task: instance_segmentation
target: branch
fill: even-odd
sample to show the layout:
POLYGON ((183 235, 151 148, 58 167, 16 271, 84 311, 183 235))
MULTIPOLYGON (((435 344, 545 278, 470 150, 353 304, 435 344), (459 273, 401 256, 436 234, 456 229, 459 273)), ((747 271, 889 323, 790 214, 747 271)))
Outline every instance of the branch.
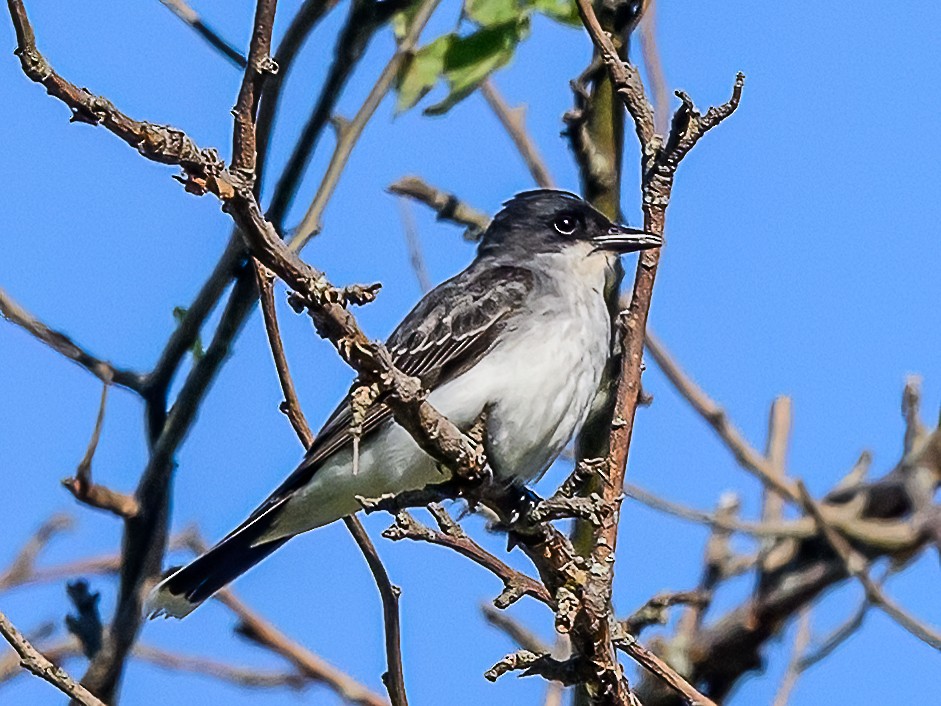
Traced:
POLYGON ((438 220, 445 220, 465 227, 464 239, 476 242, 489 225, 490 219, 488 215, 468 205, 453 194, 438 189, 416 176, 407 176, 390 185, 387 189, 392 193, 414 199, 430 207, 437 215, 438 220))
POLYGON ((6 571, 0 573, 0 592, 4 591, 29 581, 36 571, 35 564, 40 554, 54 537, 72 527, 73 521, 70 516, 63 514, 57 514, 45 521, 15 557, 6 571))
POLYGON ((405 687, 401 649, 401 630, 399 612, 399 598, 401 591, 399 587, 392 584, 374 546, 360 521, 354 515, 344 518, 344 522, 362 552, 373 575, 380 593, 383 609, 387 670, 382 678, 394 706, 407 706, 407 697, 405 687))
MULTIPOLYGON (((389 706, 385 700, 349 676, 288 637, 276 627, 247 606, 229 587, 215 593, 214 598, 229 609, 240 620, 236 630, 239 634, 286 659, 300 672, 313 680, 327 684, 343 699, 359 706, 389 706)), ((203 554, 209 548, 196 532, 187 537, 187 546, 196 554, 203 554)))
POLYGON ((104 383, 112 382, 141 394, 144 382, 143 376, 138 373, 115 367, 111 363, 95 357, 82 348, 66 335, 50 328, 34 317, 8 296, 4 290, 0 289, 0 316, 23 329, 62 355, 86 369, 104 383))
POLYGON ((583 23, 597 48, 607 68, 616 90, 624 102, 633 120, 639 141, 644 148, 653 144, 656 138, 653 109, 648 100, 638 71, 632 64, 622 61, 611 39, 602 29, 589 0, 576 0, 576 5, 583 23))
POLYGON ((220 34, 203 22, 197 12, 183 0, 159 0, 163 5, 168 8, 171 12, 195 31, 223 56, 237 67, 244 69, 247 63, 245 58, 233 45, 223 38, 220 34))
MULTIPOLYGON (((349 14, 335 44, 334 56, 316 102, 298 135, 291 153, 276 183, 267 212, 268 217, 280 232, 285 230, 284 219, 297 191, 321 135, 332 119, 336 104, 355 69, 362 59, 371 40, 379 28, 397 11, 403 9, 405 0, 389 0, 383 3, 372 0, 358 0, 349 4, 349 14)), ((305 0, 279 46, 277 57, 281 70, 266 87, 265 97, 258 115, 259 147, 266 147, 280 98, 284 75, 309 34, 310 26, 338 4, 338 0, 305 0)))
POLYGON ((309 449, 314 440, 314 435, 302 411, 294 383, 289 370, 288 363, 282 342, 274 299, 273 274, 257 262, 253 262, 255 273, 256 285, 258 289, 265 328, 284 398, 280 406, 281 411, 286 415, 305 449, 309 449))
POLYGON ((386 65, 353 120, 337 122, 338 139, 328 167, 314 198, 296 229, 290 246, 292 251, 297 252, 321 229, 320 219, 327 203, 337 185, 351 153, 366 125, 393 84, 404 62, 409 58, 417 43, 422 30, 441 0, 423 0, 411 20, 407 31, 393 56, 386 65))
POLYGON ((95 697, 90 691, 77 682, 62 669, 56 666, 31 645, 29 641, 24 637, 2 612, 0 612, 0 633, 13 648, 20 657, 22 667, 49 683, 63 693, 84 706, 106 706, 104 702, 95 697))
POLYGON ((99 441, 105 415, 109 383, 103 385, 95 426, 84 456, 78 465, 75 476, 65 479, 61 482, 78 501, 90 506, 107 511, 119 517, 128 518, 137 513, 139 505, 134 497, 115 491, 93 482, 91 474, 91 464, 99 441))
POLYGON ((417 227, 408 201, 403 197, 397 200, 404 233, 409 253, 410 263, 420 289, 424 294, 430 291, 433 286, 427 267, 417 227))
MULTIPOLYGON (((591 557, 595 570, 591 572, 581 621, 585 628, 583 635, 573 634, 575 650, 591 655, 592 661, 604 666, 601 681, 605 695, 598 704, 622 704, 631 697, 610 647, 611 637, 605 628, 605 617, 610 605, 614 557, 618 534, 618 509, 623 490, 626 467, 636 411, 641 395, 642 356, 646 327, 661 248, 640 253, 630 304, 621 319, 623 335, 605 478, 599 494, 613 512, 606 522, 594 530, 591 557)), ((654 116, 636 68, 622 60, 610 39, 603 31, 589 0, 576 0, 579 13, 608 70, 611 80, 633 120, 641 148, 644 227, 646 231, 662 236, 676 169, 685 155, 705 133, 734 111, 740 98, 743 77, 739 74, 730 102, 700 117, 683 93, 683 105, 674 116, 670 134, 665 142, 655 132, 654 116)))
MULTIPOLYGON (((225 681, 247 688, 267 688, 286 687, 297 689, 305 687, 311 680, 307 677, 296 672, 277 672, 237 666, 195 655, 183 655, 147 645, 136 645, 132 653, 134 658, 164 669, 192 673, 225 681)), ((68 658, 81 655, 81 646, 76 638, 71 638, 43 647, 42 651, 53 663, 59 663, 68 658)), ((0 684, 16 675, 18 665, 0 662, 0 684)))
POLYGON ((506 103, 494 85, 491 79, 486 79, 480 86, 480 90, 484 98, 507 132, 518 150, 535 182, 542 188, 555 188, 555 185, 547 167, 535 144, 526 130, 524 117, 525 111, 524 107, 510 108, 506 103))
POLYGON ((787 706, 792 692, 803 670, 802 662, 810 641, 811 627, 811 614, 809 609, 804 609, 800 615, 790 658, 787 669, 776 694, 772 706, 787 706))
POLYGON ((488 623, 505 633, 511 640, 525 650, 536 653, 549 653, 553 651, 549 645, 523 625, 509 615, 506 611, 498 609, 491 605, 485 604, 480 607, 485 619, 488 623))
POLYGON ((741 466, 752 473, 765 485, 789 500, 797 502, 798 498, 795 482, 785 478, 780 478, 775 467, 766 457, 751 446, 738 429, 728 418, 724 410, 715 402, 681 369, 661 342, 651 332, 647 332, 646 341, 647 348, 661 370, 679 393, 686 399, 693 408, 716 432, 732 453, 741 466))
POLYGON ((916 637, 941 652, 941 633, 917 620, 885 594, 881 587, 871 577, 868 572, 866 559, 852 548, 848 540, 829 524, 817 504, 807 490, 802 481, 797 481, 800 502, 807 512, 814 518, 821 532, 843 563, 847 573, 855 578, 861 583, 870 602, 880 608, 900 625, 916 637))
POLYGON ((661 658, 628 635, 616 644, 622 650, 638 663, 652 674, 683 697, 690 706, 718 706, 713 701, 701 693, 661 658))
POLYGON ((422 541, 452 549, 496 575, 504 584, 504 590, 494 603, 499 609, 504 609, 527 594, 548 605, 553 606, 553 600, 545 587, 533 579, 514 569, 479 545, 465 533, 458 523, 454 521, 442 506, 434 503, 427 507, 440 528, 437 532, 419 522, 407 512, 401 511, 396 514, 394 524, 382 533, 384 537, 393 541, 407 539, 422 541))
POLYGON ((257 0, 249 53, 234 112, 234 119, 232 171, 253 186, 256 176, 256 148, 255 123, 262 85, 266 75, 277 73, 278 67, 270 57, 274 18, 278 0, 257 0))
POLYGON ((701 589, 690 591, 670 592, 661 593, 654 596, 627 618, 621 622, 622 629, 627 633, 636 637, 647 627, 656 624, 666 624, 668 620, 668 608, 678 605, 693 605, 701 608, 707 606, 711 600, 711 595, 701 589))
MULTIPOLYGON (((344 522, 364 556, 376 582, 383 606, 388 671, 383 679, 386 684, 394 706, 407 706, 401 651, 401 631, 398 605, 400 589, 392 584, 375 548, 359 520, 354 516, 344 517, 344 522)), ((272 274, 261 265, 254 262, 267 335, 277 369, 279 380, 285 399, 281 406, 305 448, 309 448, 315 439, 303 414, 290 372, 280 333, 273 297, 272 274)))

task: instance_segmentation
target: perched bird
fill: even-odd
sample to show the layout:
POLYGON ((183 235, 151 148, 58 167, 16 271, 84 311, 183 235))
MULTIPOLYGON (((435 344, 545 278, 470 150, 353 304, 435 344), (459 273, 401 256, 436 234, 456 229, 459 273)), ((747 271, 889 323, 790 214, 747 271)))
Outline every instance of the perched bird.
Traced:
MULTIPOLYGON (((586 420, 611 351, 611 320, 604 296, 605 283, 620 254, 660 246, 661 238, 643 231, 614 224, 579 197, 564 191, 539 190, 521 193, 505 203, 482 237, 476 258, 467 269, 430 291, 395 330, 386 344, 399 370, 419 378, 431 404, 464 431, 470 429, 486 408, 486 456, 495 480, 522 485, 540 477, 586 420)), ((355 470, 353 460, 352 408, 348 396, 325 424, 297 469, 242 523, 206 553, 170 575, 152 590, 146 607, 152 616, 181 617, 295 536, 360 510, 356 496, 371 497, 417 489, 446 480, 435 463, 395 421, 380 398, 369 410, 362 428, 355 470)))

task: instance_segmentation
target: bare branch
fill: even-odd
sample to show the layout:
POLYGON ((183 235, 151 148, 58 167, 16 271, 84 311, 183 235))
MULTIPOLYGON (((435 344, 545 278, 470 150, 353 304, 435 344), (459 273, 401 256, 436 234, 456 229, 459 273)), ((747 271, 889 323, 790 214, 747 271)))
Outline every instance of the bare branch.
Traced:
POLYGON ((259 263, 254 262, 255 275, 266 331, 284 398, 280 408, 287 417, 305 449, 309 448, 315 439, 301 408, 294 383, 290 373, 281 337, 274 298, 273 274, 259 263))
POLYGON ((656 0, 649 0, 639 25, 641 50, 644 64, 647 75, 650 80, 653 98, 656 133, 662 134, 668 129, 670 96, 660 54, 657 40, 656 21, 656 0))
POLYGON ((636 637, 647 627, 656 624, 666 624, 668 617, 668 608, 678 605, 693 605, 701 608, 707 606, 711 600, 711 596, 700 588, 692 591, 668 592, 658 594, 652 597, 642 606, 620 623, 625 632, 636 637))
POLYGON ((812 652, 805 650, 797 663, 797 669, 802 672, 829 656, 835 649, 860 628, 870 607, 868 600, 863 600, 851 616, 828 635, 820 643, 812 652))
POLYGON ((440 529, 435 531, 419 522, 411 515, 403 510, 395 515, 395 524, 383 532, 383 536, 394 541, 405 539, 423 541, 452 549, 493 573, 504 582, 505 589, 493 603, 499 608, 504 609, 526 594, 551 606, 553 602, 546 588, 535 580, 516 570, 483 548, 467 535, 440 505, 431 504, 429 508, 438 523, 440 529))
POLYGON ((289 248, 296 253, 321 229, 320 219, 327 203, 337 185, 351 153, 366 125, 391 87, 401 67, 414 49, 422 30, 441 0, 423 0, 411 20, 409 28, 393 56, 386 65, 361 107, 351 121, 338 121, 336 125, 338 139, 328 167, 314 198, 296 229, 289 248))
POLYGON ((478 240, 489 224, 490 218, 484 213, 468 205, 453 194, 445 192, 429 184, 417 176, 407 176, 392 184, 387 188, 390 192, 411 198, 425 204, 435 211, 439 220, 446 220, 465 227, 464 238, 473 241, 478 240))
POLYGON ((480 86, 480 92, 511 138, 535 181, 541 188, 554 188, 555 184, 543 159, 525 127, 525 110, 522 106, 515 108, 508 106, 491 80, 487 79, 480 86))
POLYGON ((104 702, 95 697, 90 691, 77 682, 62 669, 54 664, 37 650, 32 645, 7 618, 4 614, 0 611, 0 633, 13 648, 20 657, 22 667, 49 683, 63 693, 84 706, 106 706, 104 702))
POLYGON ((354 515, 344 518, 344 522, 362 552, 373 575, 380 593, 383 609, 387 666, 387 671, 382 677, 394 706, 407 706, 408 702, 405 687, 403 665, 401 650, 401 630, 399 612, 399 598, 401 591, 399 587, 392 584, 387 572, 379 557, 378 553, 359 520, 354 515))
POLYGON ((806 608, 801 611, 795 636, 790 660, 785 674, 773 701, 773 706, 787 706, 792 692, 803 670, 802 661, 810 641, 811 629, 811 611, 806 608))
POLYGON ((198 13, 187 3, 183 0, 159 0, 166 7, 177 17, 195 31, 223 56, 237 67, 244 69, 247 63, 245 58, 236 48, 202 20, 198 13))
POLYGON ((65 334, 50 328, 33 316, 7 295, 5 291, 0 288, 0 316, 23 329, 62 355, 86 369, 104 383, 112 382, 138 393, 143 389, 144 377, 138 373, 115 367, 111 363, 95 357, 83 349, 65 334))
POLYGON ((631 636, 627 635, 618 642, 617 646, 643 667, 672 689, 683 696, 690 706, 717 706, 712 700, 702 694, 676 671, 657 655, 642 645, 631 636))
POLYGON ((840 558, 848 574, 854 577, 861 583, 870 602, 880 608, 900 625, 912 634, 941 652, 941 633, 919 621, 886 595, 880 586, 872 579, 867 570, 867 562, 836 529, 829 524, 817 504, 807 490, 802 481, 797 482, 800 501, 807 512, 813 517, 827 541, 840 558))
POLYGON ((485 619, 488 623, 505 633, 510 639, 524 649, 536 653, 549 653, 553 651, 549 645, 518 621, 509 615, 507 611, 498 609, 491 605, 485 604, 480 607, 485 619))
POLYGON ((560 661, 547 654, 538 654, 525 650, 519 650, 503 658, 487 671, 483 676, 490 681, 495 681, 500 677, 512 671, 520 671, 522 676, 539 675, 546 679, 555 681, 568 685, 579 683, 583 678, 579 674, 580 666, 575 659, 560 661))
POLYGON ((428 271, 421 245, 420 237, 417 228, 409 203, 404 197, 400 197, 397 201, 412 268, 422 292, 426 293, 431 290, 433 286, 428 271))
MULTIPOLYGON (((358 706, 388 706, 383 698, 291 639, 241 601, 229 587, 215 593, 214 598, 229 609, 239 620, 237 631, 245 637, 286 659, 300 672, 313 680, 327 684, 344 699, 358 706)), ((204 553, 208 548, 197 532, 192 532, 187 538, 187 546, 196 554, 204 553)))
POLYGON ((687 520, 703 524, 717 529, 748 534, 758 537, 780 538, 784 537, 799 538, 806 538, 815 535, 815 525, 808 517, 791 521, 771 522, 751 522, 728 518, 686 506, 660 497, 646 490, 632 484, 625 484, 625 491, 627 496, 653 509, 687 520))
MULTIPOLYGON (((388 670, 384 679, 394 706, 407 706, 401 651, 401 632, 398 605, 400 589, 392 584, 375 548, 359 520, 354 516, 344 517, 344 522, 364 556, 377 584, 383 607, 388 670)), ((304 447, 309 448, 315 439, 301 409, 289 368, 280 333, 273 297, 273 285, 271 273, 256 261, 254 263, 267 335, 275 362, 281 387, 285 397, 282 407, 304 447)))
POLYGON ((651 354, 657 364, 676 389, 716 432, 732 453, 741 466, 752 473, 767 486, 773 489, 785 498, 797 502, 797 490, 793 481, 779 478, 774 465, 752 446, 748 442, 737 428, 728 418, 724 410, 716 403, 681 369, 661 342, 648 330, 646 338, 647 349, 651 354))
MULTIPOLYGON (((135 645, 132 654, 134 658, 164 669, 193 673, 214 678, 248 688, 269 688, 286 687, 294 689, 302 688, 312 681, 304 675, 294 672, 278 672, 237 666, 195 655, 183 655, 147 645, 135 645)), ((45 646, 41 650, 52 663, 59 663, 68 658, 81 655, 81 646, 76 638, 70 638, 45 646)), ((0 683, 5 682, 16 675, 19 670, 19 665, 0 660, 0 683)))
POLYGON ((257 176, 256 163, 257 152, 256 148, 255 123, 263 82, 268 74, 277 73, 278 67, 270 57, 274 18, 278 0, 257 0, 248 58, 233 115, 234 120, 232 171, 253 186, 257 176))
POLYGON ((640 143, 645 149, 654 142, 656 136, 653 110, 647 98, 639 72, 634 66, 621 60, 611 39, 603 30, 589 0, 576 0, 576 4, 584 25, 607 67, 617 92, 622 98, 633 120, 640 143))
POLYGON ((70 516, 63 514, 57 514, 45 521, 19 552, 7 570, 0 573, 0 592, 27 582, 35 573, 36 569, 35 564, 40 554, 54 537, 72 527, 74 522, 70 516))
POLYGON ((136 498, 92 482, 91 465, 100 437, 105 415, 109 383, 105 382, 103 386, 95 426, 84 456, 78 465, 75 476, 65 479, 61 482, 77 500, 89 506, 104 510, 120 517, 127 518, 137 513, 139 507, 136 498))

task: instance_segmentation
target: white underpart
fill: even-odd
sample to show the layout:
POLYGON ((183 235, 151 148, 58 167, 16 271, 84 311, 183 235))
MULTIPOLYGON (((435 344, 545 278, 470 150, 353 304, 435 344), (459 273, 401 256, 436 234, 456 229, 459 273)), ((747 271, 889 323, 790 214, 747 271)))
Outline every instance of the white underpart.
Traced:
MULTIPOLYGON (((610 321, 603 295, 606 274, 614 259, 583 244, 572 244, 564 252, 535 256, 544 262, 534 263, 533 270, 546 274, 537 283, 529 314, 517 324, 514 331, 504 330, 500 342, 476 366, 429 394, 429 402, 462 429, 471 426, 485 407, 489 408, 487 432, 489 459, 498 473, 527 482, 542 474, 585 421, 599 384, 610 349, 610 321)), ((353 475, 351 449, 340 450, 317 471, 311 482, 287 503, 270 532, 258 540, 262 543, 322 526, 360 509, 355 496, 373 497, 420 488, 446 479, 403 428, 392 423, 386 432, 379 432, 360 444, 357 474, 353 475)))

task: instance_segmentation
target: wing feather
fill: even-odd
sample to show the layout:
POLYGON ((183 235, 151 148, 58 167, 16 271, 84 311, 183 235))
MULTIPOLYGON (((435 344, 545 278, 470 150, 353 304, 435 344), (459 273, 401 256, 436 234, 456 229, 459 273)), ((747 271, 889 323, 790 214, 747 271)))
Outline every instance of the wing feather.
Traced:
MULTIPOLYGON (((388 339, 387 346, 397 368, 410 375, 418 377, 426 389, 434 389, 471 368, 491 349, 499 334, 521 309, 534 284, 534 274, 528 269, 510 266, 490 267, 475 271, 474 266, 436 288, 415 307, 388 339)), ((233 534, 264 515, 272 517, 268 511, 309 482, 322 462, 351 442, 352 411, 348 394, 325 424, 299 466, 233 534)), ((391 418, 390 409, 379 399, 367 412, 363 425, 362 438, 366 438, 391 418)))

